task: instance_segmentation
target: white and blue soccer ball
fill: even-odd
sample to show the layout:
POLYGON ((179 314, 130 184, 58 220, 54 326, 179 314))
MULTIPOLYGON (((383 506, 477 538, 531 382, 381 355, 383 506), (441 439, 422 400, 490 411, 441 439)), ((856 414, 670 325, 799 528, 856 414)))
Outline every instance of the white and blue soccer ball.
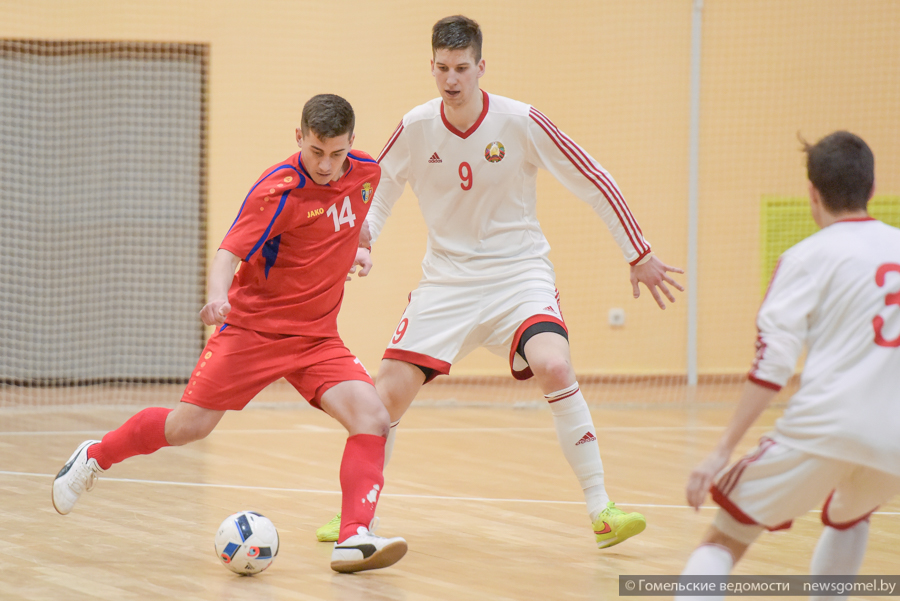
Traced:
POLYGON ((243 511, 231 515, 222 522, 215 536, 215 550, 223 565, 233 572, 243 575, 252 575, 263 571, 269 567, 278 553, 279 543, 278 533, 273 523, 267 518, 258 513, 250 511, 243 511))

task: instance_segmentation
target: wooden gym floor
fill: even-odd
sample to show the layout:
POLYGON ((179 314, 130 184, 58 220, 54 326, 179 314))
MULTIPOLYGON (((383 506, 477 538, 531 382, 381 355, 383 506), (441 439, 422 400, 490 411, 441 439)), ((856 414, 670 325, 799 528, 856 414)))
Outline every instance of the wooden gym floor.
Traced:
MULTIPOLYGON (((274 600, 568 600, 617 598, 619 574, 678 574, 714 514, 711 505, 696 513, 685 505, 682 489, 689 470, 713 444, 732 410, 724 405, 700 409, 662 405, 657 408, 591 405, 611 496, 623 508, 647 515, 648 530, 623 544, 603 551, 596 549, 580 491, 558 447, 548 408, 458 403, 415 404, 403 421, 378 511, 381 535, 406 537, 411 551, 392 568, 352 575, 339 575, 329 570, 331 544, 317 543, 313 532, 340 508, 338 468, 346 433, 327 416, 300 403, 252 403, 245 412, 227 414, 216 431, 204 441, 115 465, 66 517, 56 514, 50 502, 51 479, 81 440, 98 437, 134 414, 135 408, 44 411, 5 409, 0 412, 0 598, 7 600, 274 600), (255 510, 271 518, 280 532, 281 551, 269 570, 255 577, 238 577, 220 565, 212 546, 217 524, 237 510, 255 510)), ((804 574, 821 527, 817 513, 809 513, 787 531, 762 536, 738 567, 737 574, 804 574)), ((900 568, 900 503, 897 499, 874 515, 863 574, 896 574, 900 568)), ((746 450, 772 424, 780 411, 770 410, 741 447, 746 450)), ((157 404, 172 406, 170 393, 157 404)))

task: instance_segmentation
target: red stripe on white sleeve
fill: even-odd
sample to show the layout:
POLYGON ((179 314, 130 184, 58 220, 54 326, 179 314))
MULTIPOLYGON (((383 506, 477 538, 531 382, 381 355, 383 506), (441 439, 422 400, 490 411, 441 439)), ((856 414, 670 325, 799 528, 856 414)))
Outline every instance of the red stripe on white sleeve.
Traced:
MULTIPOLYGON (((782 386, 764 379, 759 376, 759 371, 760 365, 765 358, 765 353, 767 349, 767 345, 762 336, 762 332, 759 327, 759 313, 762 309, 762 304, 757 313, 757 330, 756 353, 748 375, 749 380, 759 385, 773 390, 780 391, 782 386)), ((781 265, 781 258, 779 258, 768 284, 762 303, 764 304, 771 290, 781 265)))
POLYGON ((781 385, 764 380, 756 376, 755 372, 751 372, 748 376, 748 380, 760 386, 773 390, 777 392, 783 389, 781 385))
POLYGON ((544 121, 566 145, 572 152, 576 154, 583 165, 599 178, 608 186, 608 190, 622 206, 630 222, 638 232, 641 232, 640 228, 628 209, 620 190, 612 183, 603 171, 597 169, 589 156, 572 140, 565 134, 545 115, 538 110, 532 107, 532 110, 544 120, 544 121))
POLYGON ((629 263, 631 266, 635 266, 643 260, 651 251, 652 250, 648 248, 644 253, 639 255, 639 256, 629 263))
POLYGON ((530 116, 544 131, 571 163, 593 184, 600 190, 617 216, 625 231, 633 247, 640 256, 646 255, 650 248, 643 239, 641 230, 629 209, 620 191, 612 182, 603 171, 596 168, 593 162, 579 146, 564 134, 544 115, 532 106, 530 110, 530 116))
MULTIPOLYGON (((642 233, 617 187, 610 181, 606 174, 596 168, 588 155, 573 141, 563 133, 543 113, 531 107, 532 117, 545 131, 575 166, 580 167, 574 161, 573 154, 584 169, 579 168, 582 173, 599 188, 613 208, 621 209, 622 213, 616 210, 617 215, 625 228, 632 227, 629 237, 634 232, 642 233), (591 175, 586 174, 584 170, 588 170, 591 175), (623 221, 623 215, 627 222, 623 221)), ((632 240, 633 245, 638 252, 646 254, 648 247, 643 251, 632 240)))
POLYGON ((402 120, 388 141, 376 160, 379 164, 383 158, 387 153, 393 145, 397 139, 404 128, 402 120))

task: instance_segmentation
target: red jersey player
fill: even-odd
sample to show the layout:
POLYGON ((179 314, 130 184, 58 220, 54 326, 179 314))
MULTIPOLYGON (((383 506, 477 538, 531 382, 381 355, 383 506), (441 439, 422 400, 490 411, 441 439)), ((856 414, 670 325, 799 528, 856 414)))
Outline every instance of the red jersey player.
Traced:
POLYGON ((336 95, 317 95, 306 103, 296 135, 301 152, 266 170, 250 191, 214 259, 209 275, 208 302, 199 314, 205 324, 218 326, 204 349, 177 408, 146 408, 98 441, 86 441, 73 453, 53 482, 52 502, 59 513, 68 514, 83 492, 91 489, 99 474, 127 458, 202 439, 214 429, 226 410, 241 410, 262 388, 284 376, 310 403, 338 420, 349 432, 340 471, 343 521, 330 565, 338 572, 352 572, 390 566, 407 552, 405 539, 376 537, 368 530, 383 484, 384 448, 390 420, 366 370, 344 345, 337 332, 337 316, 342 300, 345 275, 359 265, 364 276, 372 266, 367 250, 358 248, 359 232, 380 178, 380 166, 365 153, 351 153, 355 118, 350 104, 336 95))

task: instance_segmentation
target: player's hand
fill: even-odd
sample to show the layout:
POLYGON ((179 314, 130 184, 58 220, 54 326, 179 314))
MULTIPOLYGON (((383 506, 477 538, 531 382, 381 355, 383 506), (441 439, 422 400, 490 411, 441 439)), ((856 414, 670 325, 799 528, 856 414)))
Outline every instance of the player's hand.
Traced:
POLYGON ((639 298, 640 294, 639 283, 643 283, 650 291, 660 308, 664 310, 666 306, 660 294, 660 290, 673 304, 676 299, 668 287, 667 282, 679 291, 684 292, 683 286, 669 276, 667 272, 683 274, 683 269, 665 264, 655 256, 651 256, 650 260, 642 264, 631 267, 630 280, 632 284, 634 299, 639 298))
POLYGON ((369 226, 368 221, 364 220, 360 230, 360 237, 358 246, 362 248, 371 248, 371 234, 369 226))
POLYGON ((690 474, 686 488, 686 497, 689 505, 698 510, 705 500, 715 478, 727 464, 731 453, 723 451, 717 448, 700 463, 690 474))
POLYGON ((219 299, 208 302, 200 312, 200 317, 204 324, 208 326, 221 326, 225 323, 227 314, 231 311, 231 306, 226 299, 219 299))
POLYGON ((358 248, 356 254, 355 260, 346 278, 347 281, 350 281, 352 276, 356 271, 357 266, 360 266, 359 277, 365 277, 372 268, 373 264, 370 251, 366 248, 358 248))

